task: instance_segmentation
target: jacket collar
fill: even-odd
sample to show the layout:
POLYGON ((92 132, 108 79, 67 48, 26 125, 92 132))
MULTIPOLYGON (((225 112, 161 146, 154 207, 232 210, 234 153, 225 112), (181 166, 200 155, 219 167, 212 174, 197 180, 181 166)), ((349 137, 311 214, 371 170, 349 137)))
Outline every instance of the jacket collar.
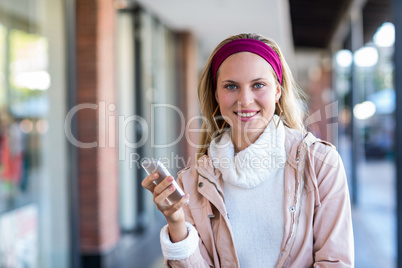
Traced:
MULTIPOLYGON (((298 130, 292 129, 285 126, 285 148, 287 159, 287 163, 294 168, 297 169, 297 167, 300 157, 304 150, 303 143, 305 143, 308 147, 317 140, 311 133, 306 134, 298 130)), ((222 193, 223 184, 222 180, 219 179, 221 175, 220 171, 216 169, 213 165, 208 150, 208 153, 200 157, 196 163, 196 169, 199 174, 203 177, 207 179, 216 185, 217 189, 222 193)))
POLYGON ((223 181, 219 179, 221 175, 220 171, 214 167, 208 149, 208 153, 200 157, 197 162, 195 166, 198 173, 200 175, 214 184, 215 184, 218 190, 222 195, 223 197, 223 181))

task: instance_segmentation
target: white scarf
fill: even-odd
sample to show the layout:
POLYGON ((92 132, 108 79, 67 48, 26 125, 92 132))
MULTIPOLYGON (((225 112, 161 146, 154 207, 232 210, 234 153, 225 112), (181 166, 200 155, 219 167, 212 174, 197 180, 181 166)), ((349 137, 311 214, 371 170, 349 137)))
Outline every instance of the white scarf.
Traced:
POLYGON ((274 114, 274 117, 257 140, 247 148, 239 152, 235 156, 234 146, 229 132, 226 132, 212 141, 209 147, 211 159, 213 164, 222 174, 222 178, 226 182, 242 188, 249 189, 256 187, 269 178, 275 178, 278 170, 284 168, 286 160, 285 143, 285 130, 282 121, 280 121, 277 129, 272 120, 279 121, 278 116, 274 114))

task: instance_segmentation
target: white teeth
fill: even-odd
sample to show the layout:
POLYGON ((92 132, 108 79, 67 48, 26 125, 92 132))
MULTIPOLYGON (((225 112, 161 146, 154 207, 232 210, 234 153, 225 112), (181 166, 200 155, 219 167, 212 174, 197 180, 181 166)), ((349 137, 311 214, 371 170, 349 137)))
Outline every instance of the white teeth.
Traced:
POLYGON ((244 117, 250 117, 254 116, 257 112, 253 112, 251 113, 238 113, 239 116, 244 117))

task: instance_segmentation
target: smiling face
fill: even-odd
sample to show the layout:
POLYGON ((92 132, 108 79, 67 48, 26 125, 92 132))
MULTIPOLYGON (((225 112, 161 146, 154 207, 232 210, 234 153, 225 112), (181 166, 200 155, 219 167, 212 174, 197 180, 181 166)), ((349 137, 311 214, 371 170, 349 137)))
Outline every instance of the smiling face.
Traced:
POLYGON ((217 86, 215 95, 216 99, 220 106, 220 111, 222 115, 231 126, 234 143, 240 148, 247 146, 254 142, 264 130, 267 125, 270 121, 275 111, 275 102, 280 99, 281 93, 280 88, 277 82, 272 68, 266 60, 255 54, 248 52, 241 52, 229 56, 221 65, 218 70, 217 86), (241 141, 247 144, 237 144, 241 141))

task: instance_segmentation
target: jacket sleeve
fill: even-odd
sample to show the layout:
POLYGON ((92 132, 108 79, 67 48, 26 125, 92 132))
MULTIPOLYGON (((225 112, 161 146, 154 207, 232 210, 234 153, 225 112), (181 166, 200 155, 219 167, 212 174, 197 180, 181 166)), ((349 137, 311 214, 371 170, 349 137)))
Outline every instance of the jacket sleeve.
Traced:
POLYGON ((198 248, 199 239, 197 230, 193 227, 190 223, 186 222, 186 225, 188 233, 187 237, 183 240, 175 243, 173 243, 170 239, 168 228, 168 225, 165 225, 162 229, 160 234, 160 238, 161 246, 164 258, 170 260, 178 260, 190 257, 198 248))
POLYGON ((346 175, 342 161, 337 151, 329 146, 320 143, 313 146, 313 157, 309 160, 313 162, 310 166, 314 166, 314 172, 317 178, 319 205, 315 206, 313 227, 314 243, 313 247, 315 260, 314 267, 354 267, 354 246, 350 199, 349 194, 346 175))
MULTIPOLYGON (((177 267, 183 268, 187 267, 208 268, 213 267, 211 258, 210 258, 204 245, 201 239, 198 239, 198 244, 196 247, 194 252, 189 256, 185 258, 181 259, 174 259, 176 260, 170 259, 170 260, 165 257, 165 266, 170 267, 176 268, 177 267)), ((183 207, 186 219, 186 225, 193 225, 189 229, 193 228, 198 237, 198 233, 194 226, 194 222, 192 218, 190 209, 188 204, 183 207)), ((178 175, 177 182, 182 189, 186 192, 185 188, 183 186, 182 177, 180 173, 178 175)), ((190 194, 190 203, 191 201, 191 192, 190 194)))

